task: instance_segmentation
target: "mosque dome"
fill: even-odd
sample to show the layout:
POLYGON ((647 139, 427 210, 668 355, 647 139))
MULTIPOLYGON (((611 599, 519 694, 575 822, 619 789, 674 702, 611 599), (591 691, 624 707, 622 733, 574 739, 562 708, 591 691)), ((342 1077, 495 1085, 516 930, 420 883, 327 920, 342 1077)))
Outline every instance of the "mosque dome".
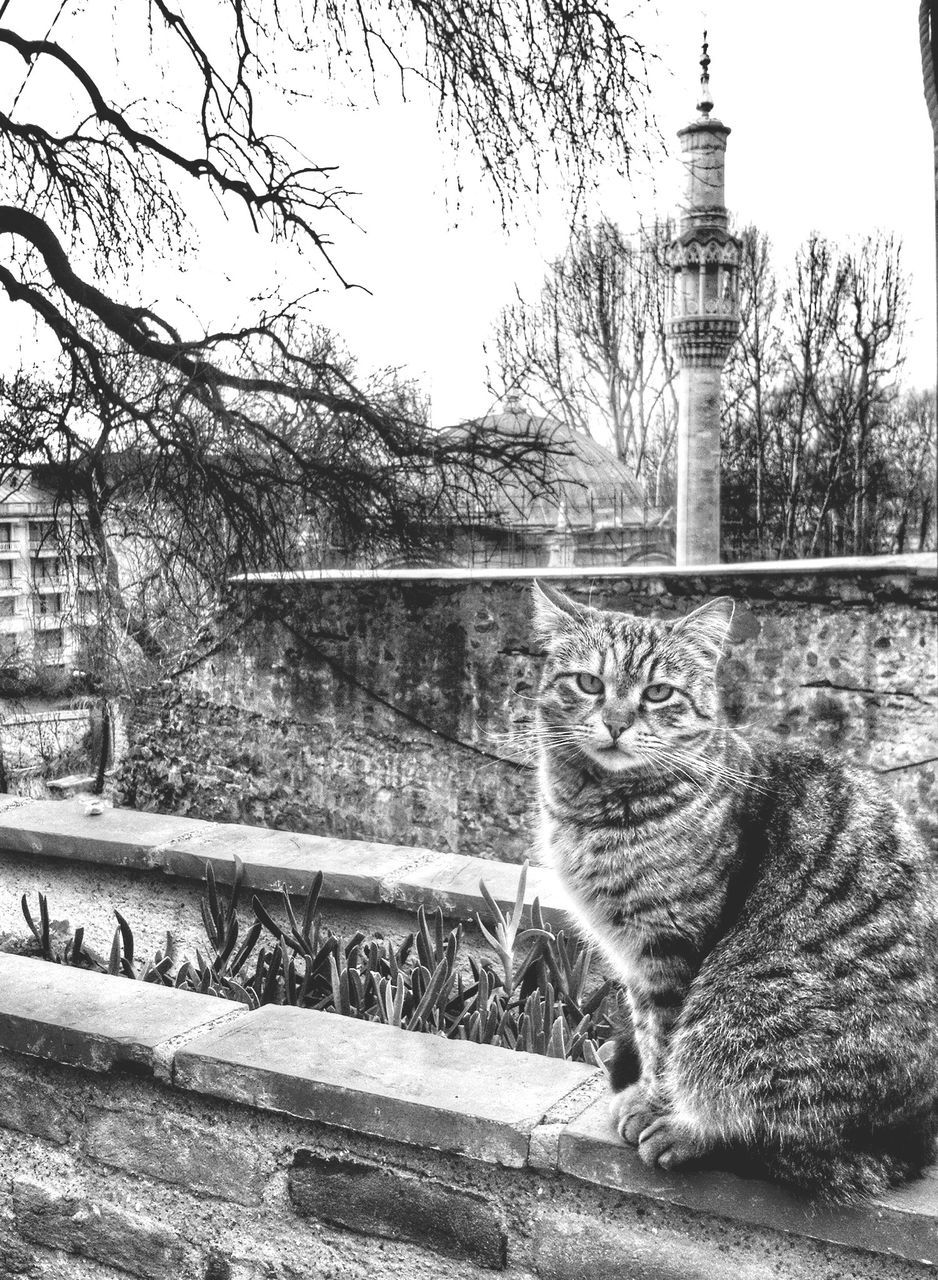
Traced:
POLYGON ((548 461, 549 494, 533 497, 517 481, 502 483, 491 501, 490 511, 494 524, 579 528, 616 524, 645 524, 649 511, 649 505, 642 486, 630 469, 611 451, 590 437, 549 415, 536 415, 525 408, 517 397, 507 399, 504 407, 471 424, 473 430, 549 442, 552 455, 548 461))

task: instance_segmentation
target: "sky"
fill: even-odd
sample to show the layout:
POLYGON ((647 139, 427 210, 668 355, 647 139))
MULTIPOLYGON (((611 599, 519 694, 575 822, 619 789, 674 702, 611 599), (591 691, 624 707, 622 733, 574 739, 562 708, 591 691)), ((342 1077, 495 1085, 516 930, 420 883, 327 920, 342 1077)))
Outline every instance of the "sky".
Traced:
MULTIPOLYGON (((726 160, 726 200, 738 225, 753 221, 771 236, 781 264, 813 229, 840 241, 880 227, 901 237, 911 284, 911 324, 905 380, 911 385, 935 384, 935 244, 931 130, 923 96, 915 4, 887 5, 878 0, 788 0, 785 6, 763 6, 748 0, 711 0, 705 8, 686 0, 637 5, 630 26, 656 57, 650 71, 656 134, 643 139, 651 155, 635 159, 629 177, 600 172, 586 212, 611 216, 627 231, 645 214, 673 212, 683 183, 675 132, 696 115, 701 31, 708 29, 715 114, 731 127, 726 160)), ((183 269, 154 256, 125 287, 148 301, 174 303, 196 326, 228 325, 252 297, 278 284, 287 296, 319 287, 309 304, 313 317, 339 332, 364 366, 400 366, 417 378, 431 397, 433 418, 438 424, 478 416, 490 407, 485 350, 500 309, 516 295, 535 296, 547 263, 562 252, 570 230, 563 175, 548 173, 544 191, 513 209, 513 226, 503 229, 496 201, 467 152, 456 161, 431 105, 417 96, 404 103, 391 85, 384 85, 378 101, 366 94, 353 110, 339 94, 280 105, 276 125, 315 157, 339 164, 337 179, 356 195, 347 203, 355 221, 332 221, 333 253, 345 275, 363 287, 349 290, 323 276, 321 262, 264 244, 235 212, 226 223, 198 192, 191 197, 203 233, 183 269)), ((0 336, 5 366, 31 348, 19 316, 0 306, 0 336)), ((27 11, 30 24, 43 29, 59 4, 47 0, 11 0, 9 20, 27 11)), ((60 40, 86 32, 89 6, 67 5, 55 32, 60 40)), ((117 45, 129 83, 144 52, 129 43, 117 45)), ((47 86, 28 83, 19 112, 29 112, 31 94, 48 94, 47 86)), ((11 96, 18 83, 0 75, 0 96, 11 96)))
MULTIPOLYGON (((659 58, 653 77, 652 106, 667 153, 659 152, 629 180, 604 175, 593 205, 627 227, 637 225, 641 209, 673 210, 683 181, 675 133, 696 114, 701 31, 708 26, 715 114, 731 127, 726 160, 726 201, 739 226, 752 221, 768 232, 782 260, 814 229, 839 240, 880 227, 901 235, 913 292, 907 377, 915 385, 935 382, 935 242, 931 131, 922 88, 916 5, 883 4, 880 0, 788 0, 784 6, 764 6, 748 0, 712 0, 707 9, 679 0, 643 16, 641 34, 659 58)), ((402 183, 398 139, 405 134, 407 111, 362 112, 350 128, 350 163, 362 176, 362 223, 368 230, 352 253, 374 297, 348 297, 338 309, 344 330, 414 368, 424 370, 438 421, 480 413, 488 405, 483 347, 501 306, 512 300, 516 284, 527 295, 535 293, 547 262, 562 252, 568 234, 559 201, 546 198, 510 236, 503 235, 481 188, 471 217, 465 211, 456 224, 445 200, 445 153, 415 130, 419 164, 402 183)))

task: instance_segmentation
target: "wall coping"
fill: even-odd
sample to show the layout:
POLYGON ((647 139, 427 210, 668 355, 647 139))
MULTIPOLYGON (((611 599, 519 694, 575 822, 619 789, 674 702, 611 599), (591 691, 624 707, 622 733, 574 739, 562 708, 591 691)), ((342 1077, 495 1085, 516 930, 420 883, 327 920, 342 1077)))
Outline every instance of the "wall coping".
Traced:
POLYGON ((228 582, 244 586, 277 584, 362 582, 367 583, 399 581, 424 582, 529 581, 536 579, 556 580, 659 578, 679 578, 756 576, 765 577, 867 575, 902 575, 938 578, 938 555, 932 551, 893 556, 844 557, 681 566, 655 565, 512 568, 492 566, 461 568, 306 569, 285 572, 259 571, 232 576, 228 582))
POLYGON ((337 1015, 269 1005, 254 1011, 213 998, 0 953, 0 1050, 97 1072, 126 1068, 149 1071, 175 1089, 500 1165, 568 1176, 628 1194, 791 1234, 933 1265, 938 1264, 938 1172, 862 1207, 816 1209, 776 1186, 720 1172, 673 1174, 649 1170, 614 1136, 605 1101, 602 1072, 582 1065, 363 1022, 337 1015))
POLYGON ((90 714, 88 708, 82 709, 54 708, 46 710, 36 710, 16 713, 7 717, 0 716, 0 730, 12 727, 21 727, 33 724, 53 724, 74 722, 88 719, 90 714))
MULTIPOLYGON (((244 885, 251 890, 306 895, 318 871, 323 873, 322 899, 368 905, 384 905, 411 911, 440 908, 449 919, 470 920, 488 910, 478 886, 482 879, 500 907, 511 908, 517 895, 519 865, 416 847, 352 840, 152 813, 115 807, 93 817, 85 812, 86 798, 36 800, 0 795, 0 852, 40 856, 81 863, 163 873, 170 877, 202 882, 208 862, 220 884, 231 884, 237 855, 244 867, 244 885)), ((557 929, 569 927, 568 901, 555 874, 547 868, 530 867, 524 900, 528 922, 534 898, 538 898, 545 920, 557 929)))

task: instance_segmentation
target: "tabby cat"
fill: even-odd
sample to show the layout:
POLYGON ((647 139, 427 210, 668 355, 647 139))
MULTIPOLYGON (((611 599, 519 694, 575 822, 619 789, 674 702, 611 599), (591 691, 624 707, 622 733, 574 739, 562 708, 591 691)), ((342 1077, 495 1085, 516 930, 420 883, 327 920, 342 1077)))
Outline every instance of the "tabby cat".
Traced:
POLYGON ((857 1200, 917 1174, 932 1156, 938 1121, 938 894, 935 867, 904 816, 871 776, 828 753, 771 742, 750 742, 721 723, 715 674, 733 615, 733 601, 718 597, 677 621, 656 621, 580 606, 556 591, 535 585, 535 627, 548 652, 536 708, 544 852, 569 894, 576 915, 627 988, 635 1037, 623 1035, 610 1063, 617 1130, 648 1165, 670 1169, 728 1147, 779 1179, 827 1200, 857 1200))

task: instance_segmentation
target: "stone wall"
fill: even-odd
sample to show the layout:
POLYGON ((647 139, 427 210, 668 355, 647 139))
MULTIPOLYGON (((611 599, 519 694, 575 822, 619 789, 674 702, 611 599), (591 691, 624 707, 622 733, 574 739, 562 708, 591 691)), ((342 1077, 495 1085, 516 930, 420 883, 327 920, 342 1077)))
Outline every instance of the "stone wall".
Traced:
MULTIPOLYGON (((482 879, 495 902, 509 916, 519 891, 520 867, 426 849, 370 843, 111 808, 96 816, 87 815, 82 799, 39 801, 0 795, 0 951, 21 949, 31 938, 20 903, 24 895, 34 920, 40 920, 39 895, 45 895, 57 947, 81 926, 85 945, 104 957, 108 956, 119 912, 132 928, 137 966, 171 939, 176 964, 211 950, 201 912, 209 866, 219 886, 231 886, 240 860, 244 885, 238 909, 242 939, 253 919, 251 900, 256 895, 266 912, 288 928, 282 893, 286 890, 297 918, 302 919, 306 898, 320 872, 323 877, 319 910, 325 928, 347 939, 360 930, 368 937, 401 939, 415 930, 417 910, 444 914, 449 929, 458 922, 462 930, 461 965, 467 968, 466 955, 494 960, 494 953, 474 923, 480 915, 491 928, 496 923, 479 886, 482 879)), ((528 868, 524 901, 525 924, 536 897, 544 920, 557 931, 570 928, 566 900, 553 873, 548 868, 528 868)))
MULTIPOLYGON (((131 749, 117 787, 118 802, 136 807, 356 838, 415 844, 519 862, 532 848, 534 789, 529 735, 530 709, 542 658, 529 637, 530 572, 477 575, 418 572, 368 577, 345 575, 275 584, 256 581, 242 587, 249 615, 230 642, 176 686, 159 688, 138 706, 131 729, 131 749)), ((732 645, 720 677, 729 722, 843 752, 879 771, 929 835, 937 830, 935 570, 885 559, 871 562, 807 562, 803 565, 730 567, 718 571, 632 570, 580 575, 541 571, 578 600, 645 616, 675 617, 716 594, 730 594, 739 604, 732 645)))
POLYGON ((289 1007, 233 1008, 227 1001, 0 953, 0 1275, 43 1280, 296 1280, 434 1277, 438 1280, 478 1280, 497 1272, 512 1280, 840 1280, 925 1280, 938 1264, 935 1180, 929 1176, 868 1206, 823 1209, 767 1184, 718 1169, 690 1174, 647 1169, 613 1132, 602 1071, 576 1064, 289 1007))

